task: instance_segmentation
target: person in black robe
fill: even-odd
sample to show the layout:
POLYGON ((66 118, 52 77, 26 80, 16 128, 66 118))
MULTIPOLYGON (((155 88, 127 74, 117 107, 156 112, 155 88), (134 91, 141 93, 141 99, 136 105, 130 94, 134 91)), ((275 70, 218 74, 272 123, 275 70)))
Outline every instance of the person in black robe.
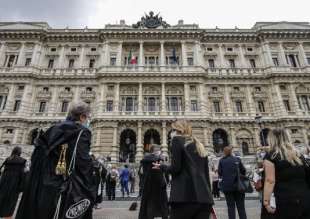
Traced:
POLYGON ((150 150, 151 153, 146 154, 142 160, 141 165, 143 169, 142 186, 142 193, 140 210, 139 215, 139 219, 153 219, 156 217, 161 217, 164 219, 168 219, 168 200, 166 188, 167 184, 164 173, 160 170, 152 169, 154 163, 162 161, 160 154, 160 147, 153 145, 150 150))
MULTIPOLYGON (((51 127, 46 132, 39 136, 35 143, 35 149, 32 155, 30 173, 28 186, 26 187, 17 212, 16 219, 54 219, 59 200, 60 194, 65 194, 71 188, 66 187, 65 180, 75 146, 77 141, 75 165, 72 177, 75 183, 74 185, 78 184, 80 193, 86 194, 87 208, 84 206, 85 211, 75 219, 92 219, 92 208, 94 204, 96 193, 95 187, 92 180, 92 175, 93 169, 92 160, 89 154, 91 141, 91 132, 88 128, 89 124, 90 110, 88 104, 81 102, 80 103, 72 104, 66 120, 51 127), (65 174, 55 174, 59 163, 63 143, 68 145, 65 155, 65 164, 66 162, 65 174), (77 140, 80 132, 83 131, 78 142, 77 140)), ((60 203, 60 210, 66 205, 65 197, 60 203)), ((59 217, 55 217, 58 219, 66 218, 62 211, 59 217)), ((77 192, 73 194, 79 194, 77 192)))
POLYGON ((24 171, 26 163, 25 159, 21 157, 22 149, 19 147, 15 147, 12 152, 10 157, 5 160, 0 169, 1 170, 4 166, 4 170, 1 176, 0 185, 0 218, 12 218, 17 202, 20 193, 22 189, 23 183, 25 179, 24 171))

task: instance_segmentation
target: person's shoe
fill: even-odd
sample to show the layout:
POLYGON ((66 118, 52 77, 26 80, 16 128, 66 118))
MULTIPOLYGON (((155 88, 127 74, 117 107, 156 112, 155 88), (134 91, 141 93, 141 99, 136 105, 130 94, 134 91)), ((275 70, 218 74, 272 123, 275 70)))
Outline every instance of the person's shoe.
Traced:
POLYGON ((97 209, 97 210, 102 208, 98 205, 95 205, 95 209, 97 209))

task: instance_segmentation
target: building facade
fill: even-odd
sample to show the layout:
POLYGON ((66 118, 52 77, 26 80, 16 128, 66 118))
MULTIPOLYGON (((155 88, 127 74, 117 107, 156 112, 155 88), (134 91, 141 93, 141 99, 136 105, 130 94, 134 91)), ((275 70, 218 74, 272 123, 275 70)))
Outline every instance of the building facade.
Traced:
POLYGON ((220 153, 225 145, 230 144, 244 156, 255 154, 258 146, 266 144, 268 130, 277 127, 283 127, 287 129, 294 144, 300 147, 309 146, 310 136, 310 24, 303 22, 259 22, 249 29, 204 29, 194 24, 186 24, 181 20, 175 25, 169 25, 160 17, 151 12, 134 25, 127 25, 123 20, 118 24, 106 26, 100 29, 53 29, 47 23, 33 22, 0 22, 0 157, 7 156, 14 145, 22 145, 26 153, 30 155, 33 142, 39 130, 44 129, 64 119, 72 102, 82 100, 91 105, 92 111, 92 150, 103 156, 109 156, 114 162, 123 161, 138 162, 150 144, 160 144, 163 152, 168 157, 170 140, 169 135, 171 122, 177 119, 185 119, 192 122, 194 135, 198 137, 210 152, 220 153))

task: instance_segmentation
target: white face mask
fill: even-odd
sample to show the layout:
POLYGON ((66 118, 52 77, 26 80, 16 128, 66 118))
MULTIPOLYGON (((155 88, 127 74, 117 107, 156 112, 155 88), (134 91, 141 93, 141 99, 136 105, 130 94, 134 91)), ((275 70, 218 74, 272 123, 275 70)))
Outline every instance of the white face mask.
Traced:
POLYGON ((170 134, 171 139, 173 139, 177 134, 177 133, 174 129, 170 134))

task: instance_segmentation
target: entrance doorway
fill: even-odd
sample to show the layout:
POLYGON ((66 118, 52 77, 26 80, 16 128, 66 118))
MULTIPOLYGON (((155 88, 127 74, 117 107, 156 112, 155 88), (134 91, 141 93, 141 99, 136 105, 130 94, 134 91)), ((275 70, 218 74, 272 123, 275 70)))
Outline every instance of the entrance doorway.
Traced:
POLYGON ((150 129, 146 131, 144 135, 144 150, 145 152, 149 152, 150 150, 150 146, 156 144, 156 145, 160 145, 160 135, 158 131, 154 129, 150 129))
POLYGON ((126 130, 122 131, 120 138, 120 147, 119 158, 119 162, 128 162, 132 163, 135 162, 136 148, 136 134, 133 130, 129 129, 124 129, 126 130))

